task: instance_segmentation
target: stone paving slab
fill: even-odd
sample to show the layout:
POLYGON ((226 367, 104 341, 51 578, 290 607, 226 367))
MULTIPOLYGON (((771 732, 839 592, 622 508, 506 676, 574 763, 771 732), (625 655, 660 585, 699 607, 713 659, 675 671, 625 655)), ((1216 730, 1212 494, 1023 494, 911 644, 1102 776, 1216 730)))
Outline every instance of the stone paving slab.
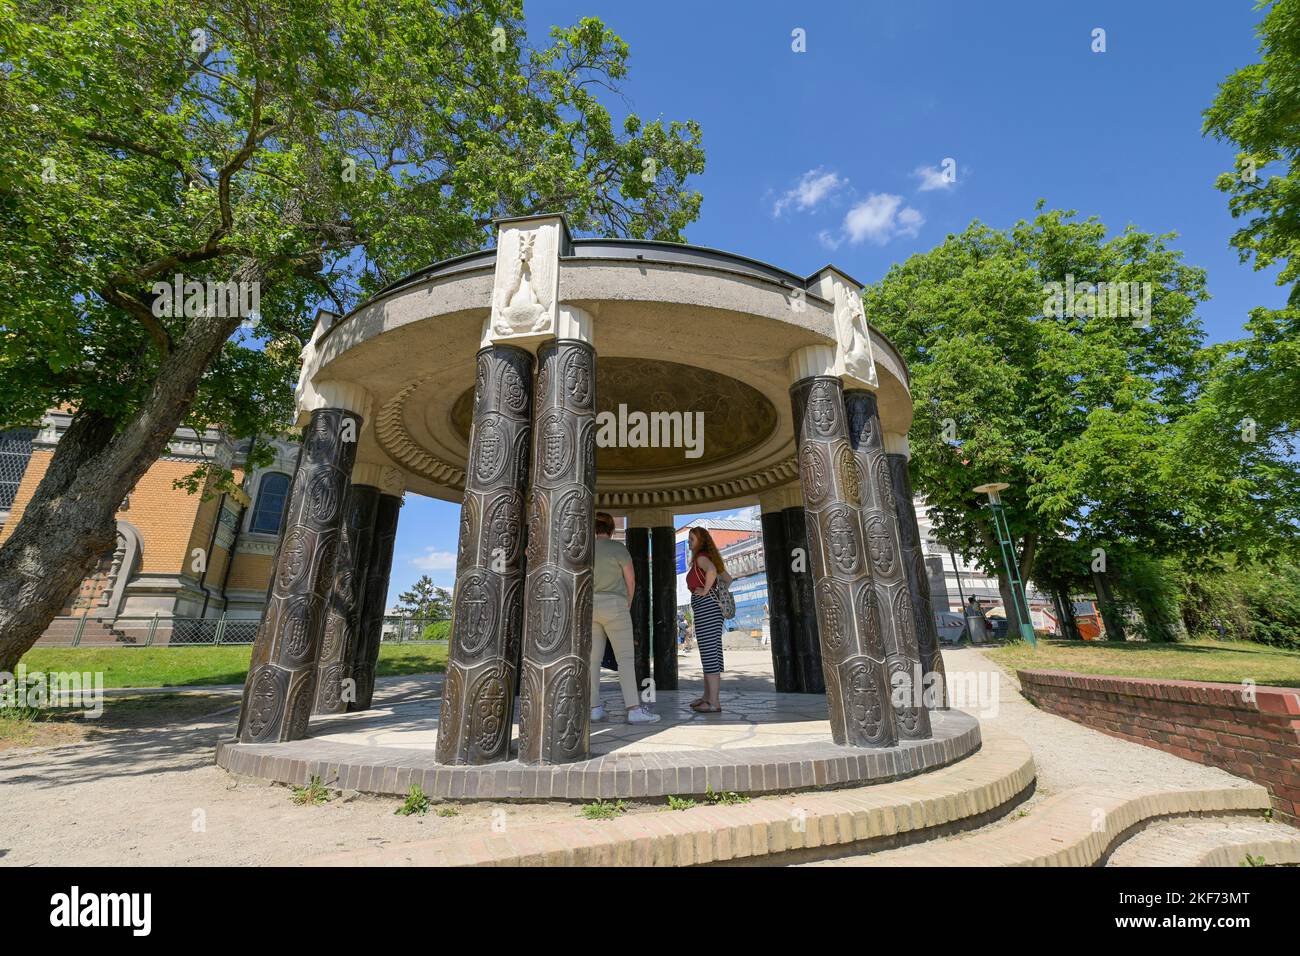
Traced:
POLYGON ((981 738, 977 720, 957 710, 934 714, 932 739, 903 742, 892 748, 862 749, 839 747, 826 740, 771 746, 679 749, 660 752, 615 751, 584 761, 552 766, 528 766, 516 760, 478 766, 437 765, 432 748, 381 746, 319 738, 272 744, 242 744, 229 737, 217 746, 217 764, 234 774, 279 783, 302 786, 316 776, 328 787, 374 794, 403 795, 415 784, 428 796, 441 799, 574 800, 631 799, 732 791, 754 794, 877 783, 901 779, 953 763, 979 749, 981 738))
POLYGON ((822 862, 811 865, 874 867, 985 866, 1094 866, 1102 860, 1109 848, 1124 837, 1126 832, 1145 821, 1175 815, 1261 811, 1269 808, 1269 797, 1264 787, 1249 784, 1242 786, 1180 790, 1150 789, 1138 792, 1101 787, 1081 788, 1050 797, 1023 817, 977 833, 872 854, 822 862))
POLYGON ((1263 860, 1266 865, 1300 864, 1300 830, 1285 824, 1252 817, 1208 817, 1160 821, 1138 832, 1116 848, 1105 864, 1114 867, 1154 866, 1161 867, 1201 867, 1240 866, 1247 856, 1263 860))
POLYGON ((289 743, 250 745, 225 739, 217 747, 217 765, 242 776, 301 786, 317 775, 326 786, 385 795, 405 795, 413 783, 431 797, 447 799, 577 800, 702 795, 708 790, 758 794, 896 780, 960 760, 980 747, 978 721, 959 710, 935 713, 933 740, 904 742, 894 748, 850 749, 832 744, 824 694, 777 694, 772 687, 768 650, 730 653, 722 685, 723 713, 704 716, 689 710, 700 665, 693 655, 680 658, 683 690, 658 693, 653 706, 660 723, 630 726, 611 674, 601 688, 609 719, 591 724, 591 759, 555 767, 529 767, 515 760, 476 767, 440 766, 434 760, 443 676, 421 675, 396 681, 371 711, 312 718, 309 739, 289 743))
POLYGON ((997 811, 1024 793, 1034 781, 1034 763, 1027 744, 1015 737, 1005 736, 986 741, 980 751, 960 762, 926 774, 875 786, 780 796, 738 805, 696 807, 689 810, 645 813, 604 821, 581 821, 515 829, 507 832, 390 845, 314 858, 307 865, 384 866, 612 866, 686 866, 716 863, 784 863, 783 855, 822 848, 824 852, 839 852, 893 838, 918 836, 928 830, 997 811))

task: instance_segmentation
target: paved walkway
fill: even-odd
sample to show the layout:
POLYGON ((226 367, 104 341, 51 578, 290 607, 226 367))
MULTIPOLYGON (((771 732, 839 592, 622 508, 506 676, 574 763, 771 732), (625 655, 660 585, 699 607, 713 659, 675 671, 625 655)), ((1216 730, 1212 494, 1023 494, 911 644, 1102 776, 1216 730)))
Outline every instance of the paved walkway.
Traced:
MULTIPOLYGON (((831 738, 825 699, 823 695, 777 694, 772 690, 770 654, 766 651, 728 651, 721 713, 704 715, 690 711, 689 704, 699 694, 702 676, 697 655, 679 657, 680 690, 660 692, 651 706, 662 721, 648 725, 629 725, 617 683, 612 672, 604 672, 600 696, 607 709, 607 720, 591 724, 591 749, 594 757, 617 751, 622 754, 730 749, 826 742, 831 738)), ((311 722, 311 737, 316 740, 342 744, 414 748, 432 751, 436 740, 436 718, 440 702, 443 675, 424 675, 405 679, 412 684, 399 695, 377 695, 375 711, 317 718, 311 722)))
POLYGON ((1154 823, 1121 844, 1108 859, 1106 866, 1123 867, 1147 866, 1174 867, 1221 865, 1235 866, 1243 864, 1248 856, 1257 861, 1261 859, 1268 864, 1300 864, 1300 830, 1256 817, 1219 818, 1165 820, 1154 823))
POLYGON ((956 675, 985 674, 988 683, 997 675, 996 709, 981 701, 981 706, 964 708, 980 717, 981 725, 991 732, 1013 733, 1029 742, 1038 769, 1035 802, 1072 788, 1093 787, 1192 789, 1198 787, 1247 786, 1248 782, 1217 768, 1198 764, 1153 748, 1115 738, 1072 721, 1037 709, 1020 695, 1014 673, 1003 671, 979 650, 968 647, 957 650, 945 649, 942 654, 952 684, 956 675))

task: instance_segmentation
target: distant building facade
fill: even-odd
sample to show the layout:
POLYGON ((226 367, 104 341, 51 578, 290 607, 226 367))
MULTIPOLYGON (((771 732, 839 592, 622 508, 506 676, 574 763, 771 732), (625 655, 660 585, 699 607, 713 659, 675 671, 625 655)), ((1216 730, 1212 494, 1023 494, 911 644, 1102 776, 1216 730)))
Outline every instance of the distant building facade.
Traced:
MULTIPOLYGON (((161 644, 188 622, 207 620, 257 621, 265 604, 279 533, 299 446, 295 440, 273 440, 274 460, 268 467, 248 472, 246 463, 250 442, 233 442, 220 430, 177 429, 165 453, 148 470, 117 509, 117 540, 69 597, 42 641, 65 643, 79 634, 81 643, 145 640, 151 634, 161 644), (233 470, 240 487, 228 492, 189 493, 173 484, 207 461, 233 470)), ((46 471, 58 442, 72 421, 69 410, 51 410, 38 427, 0 432, 0 544, 12 533, 46 471)))

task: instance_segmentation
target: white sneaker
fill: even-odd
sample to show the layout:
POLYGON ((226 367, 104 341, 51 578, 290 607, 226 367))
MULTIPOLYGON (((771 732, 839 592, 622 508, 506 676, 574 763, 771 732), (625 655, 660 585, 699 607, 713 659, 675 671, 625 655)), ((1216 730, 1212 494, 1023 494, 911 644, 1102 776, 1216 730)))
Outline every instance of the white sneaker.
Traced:
POLYGON ((657 722, 661 720, 660 715, 652 713, 643 707, 637 707, 628 711, 627 718, 627 723, 632 724, 647 724, 657 722))
POLYGON ((606 711, 603 704, 598 704, 591 709, 590 718, 591 721, 595 722, 604 720, 606 716, 606 711))

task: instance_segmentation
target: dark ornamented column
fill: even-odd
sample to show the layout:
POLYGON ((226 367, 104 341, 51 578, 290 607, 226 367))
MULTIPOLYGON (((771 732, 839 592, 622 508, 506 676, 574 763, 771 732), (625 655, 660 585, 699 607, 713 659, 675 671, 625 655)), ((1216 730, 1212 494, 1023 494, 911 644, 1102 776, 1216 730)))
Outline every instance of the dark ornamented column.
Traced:
POLYGON ((862 530, 875 596, 875 609, 886 652, 886 675, 900 739, 926 739, 931 735, 928 714, 923 702, 924 678, 919 651, 917 615, 919 611, 909 588, 893 484, 875 394, 857 389, 844 392, 850 443, 853 447, 859 480, 862 530))
MULTIPOLYGON (((637 527, 629 525, 626 529, 626 545, 631 556, 636 587, 630 607, 633 631, 636 686, 640 689, 646 687, 646 681, 650 676, 650 539, 650 530, 645 527, 637 527)), ((625 666, 621 661, 619 667, 625 666)))
POLYGON ((791 609, 791 635, 796 671, 796 692, 824 695, 826 687, 823 671, 814 590, 814 581, 810 562, 807 531, 807 518, 804 508, 800 506, 783 509, 782 515, 785 530, 786 566, 789 570, 789 597, 791 609))
POLYGON ((924 678, 923 690, 930 695, 924 702, 939 709, 947 707, 947 685, 931 594, 929 575, 925 566, 924 551, 915 509, 906 437, 887 433, 884 437, 886 454, 893 488, 894 507, 902 545, 903 565, 916 623, 917 650, 924 678))
POLYGON ((461 520, 448 665, 443 690, 436 749, 437 761, 446 764, 480 764, 509 759, 523 605, 525 506, 531 438, 531 397, 533 358, 529 351, 513 346, 494 345, 478 352, 474 409, 461 520))
POLYGON ((654 685, 656 692, 678 690, 677 597, 676 532, 671 524, 656 524, 651 530, 652 641, 653 647, 654 685))
POLYGON ((372 704, 377 664, 382 638, 382 632, 399 515, 403 502, 401 495, 386 493, 397 489, 384 484, 384 492, 379 495, 364 588, 361 622, 351 668, 356 690, 356 699, 348 704, 349 711, 369 710, 372 704))
POLYGON ((255 639, 242 705, 238 733, 240 742, 257 743, 287 741, 304 738, 315 699, 316 667, 324 628, 327 598, 333 582, 341 528, 344 521, 347 493, 362 420, 359 414, 339 408, 320 408, 311 412, 293 481, 266 607, 255 639))
POLYGON ((786 538, 784 516, 779 508, 768 510, 766 499, 761 499, 764 509, 761 515, 762 538, 767 592, 768 620, 775 691, 785 693, 798 691, 798 677, 793 636, 792 620, 794 616, 791 600, 790 561, 786 538))
POLYGON ((848 434, 842 385, 838 377, 807 371, 831 366, 822 347, 801 350, 792 361, 795 382, 791 390, 801 482, 805 503, 809 561, 812 572, 828 712, 834 743, 851 746, 892 746, 898 738, 885 669, 886 649, 859 516, 859 473, 848 434))
POLYGON ((329 600, 324 637, 317 666, 317 686, 314 712, 318 714, 342 714, 356 695, 352 668, 356 653, 375 520, 380 492, 376 486, 357 484, 355 471, 347 506, 347 516, 340 534, 340 543, 333 584, 329 600))
POLYGON ((529 507, 522 674, 520 692, 520 761, 527 764, 558 764, 587 758, 589 751, 590 686, 588 673, 592 623, 595 475, 595 352, 587 342, 564 337, 539 349, 534 421, 532 490, 529 507))

